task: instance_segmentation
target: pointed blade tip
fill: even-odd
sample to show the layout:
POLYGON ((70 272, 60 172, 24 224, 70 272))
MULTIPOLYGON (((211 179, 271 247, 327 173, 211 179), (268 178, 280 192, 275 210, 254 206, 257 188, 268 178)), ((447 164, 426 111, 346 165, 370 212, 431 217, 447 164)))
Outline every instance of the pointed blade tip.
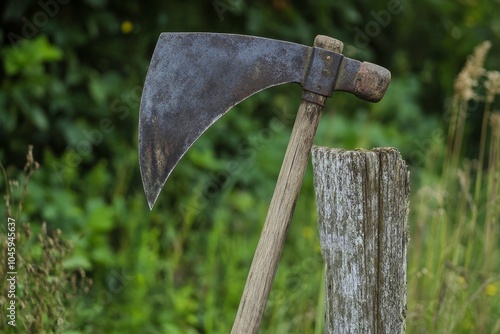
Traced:
MULTIPOLYGON (((140 158, 139 160, 142 184, 143 184, 144 193, 150 210, 152 210, 156 202, 162 187, 158 188, 153 184, 149 181, 152 178, 145 176, 148 175, 145 161, 144 160, 140 158)), ((139 153, 139 154, 141 158, 141 153, 139 153)))
POLYGON ((150 210, 152 210, 156 202, 159 195, 159 191, 147 191, 145 188, 145 193, 148 204, 150 210))

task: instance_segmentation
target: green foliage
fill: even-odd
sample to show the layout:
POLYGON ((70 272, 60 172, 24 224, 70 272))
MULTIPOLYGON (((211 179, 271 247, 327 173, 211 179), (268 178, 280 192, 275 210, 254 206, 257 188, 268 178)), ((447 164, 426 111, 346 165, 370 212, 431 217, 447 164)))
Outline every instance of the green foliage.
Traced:
MULTIPOLYGON (((316 34, 330 35, 345 42, 345 55, 389 67, 393 79, 385 98, 378 104, 369 104, 347 94, 336 93, 326 107, 315 142, 320 145, 348 148, 382 146, 396 146, 411 163, 415 194, 421 186, 436 183, 443 178, 438 164, 444 161, 446 152, 443 107, 453 85, 453 80, 467 55, 480 40, 499 40, 498 6, 493 2, 473 2, 401 1, 402 11, 391 15, 389 24, 381 24, 375 16, 388 8, 388 0, 343 2, 241 1, 232 0, 171 2, 150 0, 139 2, 85 0, 81 2, 4 0, 0 22, 0 142, 0 158, 10 176, 24 163, 26 147, 31 144, 41 167, 31 180, 19 220, 44 237, 41 223, 46 221, 47 237, 55 238, 51 231, 61 230, 61 239, 73 246, 62 255, 51 249, 47 255, 56 266, 62 295, 66 293, 63 282, 81 267, 93 282, 88 294, 77 294, 71 314, 60 311, 72 333, 116 332, 223 333, 230 329, 280 166, 300 97, 300 88, 293 85, 272 88, 251 97, 226 114, 198 140, 174 170, 153 211, 149 211, 142 191, 137 158, 137 128, 139 104, 145 72, 160 31, 215 31, 251 34, 311 44, 316 34), (365 33, 369 21, 379 25, 379 33, 370 35, 366 46, 359 45, 358 30, 365 33)), ((311 169, 306 176, 264 320, 262 333, 321 333, 323 317, 322 267, 317 236, 311 169)), ((434 308, 424 304, 434 297, 443 279, 421 283, 430 294, 413 295, 418 304, 419 320, 409 317, 409 321, 427 321, 434 308)), ((468 131, 461 149, 474 158, 481 131, 468 131)), ((422 247, 431 245, 431 223, 422 218, 422 247)), ((35 263, 41 247, 20 249, 28 264, 35 263)), ((488 284, 471 270, 470 286, 485 292, 488 284)), ((57 294, 47 298, 41 312, 52 321, 57 321, 44 306, 53 307, 57 294)), ((426 202, 413 210, 423 210, 441 212, 440 203, 426 202)), ((481 128, 481 116, 470 116, 467 129, 481 128)), ((35 287, 40 277, 20 277, 24 284, 35 287)), ((490 68, 500 68, 499 57, 489 57, 490 68)), ((487 310, 498 311, 499 304, 490 299, 487 310)), ((459 327, 467 333, 470 315, 459 327)), ((450 221, 459 216, 446 207, 450 221)), ((423 267, 417 267, 410 275, 422 275, 423 267)), ((445 263, 432 260, 425 268, 445 263)), ((480 186, 480 201, 487 197, 480 186)), ((422 258, 432 257, 431 247, 422 258)), ((5 179, 0 187, 9 188, 5 179)), ((499 105, 494 100, 491 111, 499 105)))
POLYGON ((61 230, 48 230, 45 222, 38 226, 32 226, 28 223, 20 223, 23 219, 23 204, 28 195, 28 184, 39 165, 33 158, 31 146, 27 156, 27 161, 23 172, 19 178, 9 178, 2 164, 0 166, 6 191, 4 195, 5 212, 4 216, 8 224, 2 225, 0 236, 0 250, 2 254, 0 264, 3 270, 0 276, 0 289, 3 293, 0 297, 0 305, 3 310, 12 309, 0 319, 0 327, 4 333, 16 333, 20 330, 29 333, 59 333, 75 320, 75 314, 70 311, 75 304, 75 295, 84 296, 92 282, 85 277, 85 272, 79 268, 72 271, 67 270, 64 261, 72 250, 71 244, 62 235, 61 230))

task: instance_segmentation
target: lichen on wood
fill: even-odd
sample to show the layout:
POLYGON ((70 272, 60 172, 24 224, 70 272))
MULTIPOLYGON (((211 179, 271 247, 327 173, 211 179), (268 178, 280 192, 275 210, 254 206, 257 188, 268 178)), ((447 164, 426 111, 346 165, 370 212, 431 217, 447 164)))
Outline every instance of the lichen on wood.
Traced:
POLYGON ((312 151, 314 178, 319 224, 321 248, 326 264, 326 310, 325 333, 405 333, 407 249, 408 239, 409 173, 406 164, 396 149, 390 148, 348 151, 315 146, 312 151))

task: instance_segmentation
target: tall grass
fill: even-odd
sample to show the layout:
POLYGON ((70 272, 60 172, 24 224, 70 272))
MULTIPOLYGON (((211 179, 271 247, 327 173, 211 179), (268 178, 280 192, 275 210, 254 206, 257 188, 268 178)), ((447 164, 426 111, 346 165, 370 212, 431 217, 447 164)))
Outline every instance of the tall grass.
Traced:
POLYGON ((500 333, 500 238, 499 234, 500 204, 500 112, 491 110, 495 97, 500 95, 500 72, 487 71, 483 65, 491 43, 485 42, 477 47, 456 79, 447 138, 434 138, 434 152, 428 152, 422 177, 423 186, 414 193, 412 207, 412 235, 409 259, 408 288, 408 313, 407 324, 409 333, 500 333), (469 114, 482 111, 481 133, 477 157, 470 159, 464 156, 464 147, 468 140, 469 114))
POLYGON ((40 166, 33 158, 33 146, 28 146, 27 161, 19 178, 11 178, 0 161, 0 172, 3 177, 6 192, 3 196, 5 207, 5 217, 1 216, 2 222, 0 229, 0 306, 2 313, 0 320, 0 333, 61 333, 74 320, 73 310, 76 303, 75 297, 82 292, 87 293, 92 282, 81 269, 72 272, 65 269, 64 262, 72 250, 72 245, 62 234, 61 230, 50 230, 45 221, 40 225, 35 224, 31 225, 23 211, 23 205, 29 194, 28 186, 33 176, 40 166), (7 276, 8 271, 16 271, 16 281, 15 300, 16 312, 15 327, 8 324, 9 320, 6 310, 12 300, 7 294, 7 276), (14 247, 15 267, 9 270, 7 263, 7 253, 12 251, 12 246, 8 246, 7 240, 6 225, 7 218, 15 219, 16 225, 14 247))

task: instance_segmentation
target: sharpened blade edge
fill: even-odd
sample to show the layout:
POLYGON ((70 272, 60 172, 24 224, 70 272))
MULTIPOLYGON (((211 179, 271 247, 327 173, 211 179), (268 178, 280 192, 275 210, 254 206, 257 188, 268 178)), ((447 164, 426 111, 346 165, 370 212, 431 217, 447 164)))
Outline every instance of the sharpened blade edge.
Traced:
POLYGON ((302 83, 306 64, 312 48, 297 44, 258 37, 228 34, 196 33, 162 33, 157 43, 146 78, 141 103, 139 126, 139 155, 141 176, 146 196, 150 209, 154 206, 162 189, 173 169, 191 146, 206 130, 233 106, 250 96, 266 88, 290 82, 302 83))

